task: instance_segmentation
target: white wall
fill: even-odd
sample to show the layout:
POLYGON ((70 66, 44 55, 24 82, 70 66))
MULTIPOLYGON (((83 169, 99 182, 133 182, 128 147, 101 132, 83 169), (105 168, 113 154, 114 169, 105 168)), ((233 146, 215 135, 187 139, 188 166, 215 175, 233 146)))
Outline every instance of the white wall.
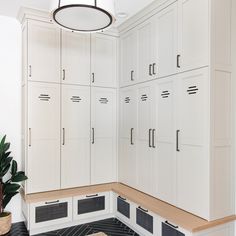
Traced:
MULTIPOLYGON (((0 30, 1 34, 0 39, 0 138, 5 134, 7 135, 7 139, 11 144, 11 149, 13 157, 18 161, 19 167, 21 166, 21 28, 19 22, 15 19, 3 16, 0 16, 0 30)), ((12 202, 8 205, 7 210, 13 212, 13 222, 18 222, 23 220, 21 213, 21 205, 20 194, 14 198, 12 202)))

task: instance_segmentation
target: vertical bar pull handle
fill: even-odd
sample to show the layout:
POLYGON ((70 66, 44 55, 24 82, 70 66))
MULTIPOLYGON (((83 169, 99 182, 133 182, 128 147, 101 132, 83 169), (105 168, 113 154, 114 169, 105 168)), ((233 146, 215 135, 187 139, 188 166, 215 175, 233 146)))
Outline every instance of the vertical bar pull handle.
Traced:
POLYGON ((31 134, 31 128, 29 128, 29 147, 33 146, 32 145, 31 140, 32 139, 31 134))
POLYGON ((177 57, 177 68, 181 68, 180 63, 180 59, 181 55, 178 54, 177 57))
POLYGON ((157 63, 153 63, 152 67, 153 75, 156 75, 156 70, 155 72, 156 64, 157 63))
POLYGON ((130 138, 131 142, 131 145, 134 145, 133 138, 133 134, 134 128, 131 128, 131 140, 130 138))
POLYGON ((132 69, 131 74, 131 81, 134 81, 134 71, 132 69))
POLYGON ((29 65, 29 76, 31 79, 32 75, 32 67, 33 66, 29 65))
POLYGON ((61 79, 65 80, 65 69, 63 69, 63 78, 61 79))
POLYGON ((156 148, 155 143, 155 131, 157 130, 153 129, 152 132, 152 147, 155 148, 156 148))
POLYGON ((154 65, 150 64, 149 67, 149 76, 152 76, 152 66, 154 65))
POLYGON ((92 128, 92 144, 96 143, 95 142, 95 130, 96 129, 92 128))
POLYGON ((151 137, 152 129, 149 129, 149 147, 151 148, 152 147, 151 142, 151 137))
POLYGON ((96 82, 95 81, 95 73, 92 73, 92 83, 96 82))
POLYGON ((63 139, 62 144, 64 147, 65 143, 65 128, 63 128, 63 139))
POLYGON ((179 145, 179 136, 180 130, 177 130, 176 133, 176 151, 179 152, 180 152, 179 145))

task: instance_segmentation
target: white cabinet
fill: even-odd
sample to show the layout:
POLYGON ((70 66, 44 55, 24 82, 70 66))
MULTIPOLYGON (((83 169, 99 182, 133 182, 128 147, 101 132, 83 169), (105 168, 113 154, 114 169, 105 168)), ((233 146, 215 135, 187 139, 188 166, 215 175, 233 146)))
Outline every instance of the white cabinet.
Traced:
POLYGON ((91 125, 92 129, 91 140, 91 184, 100 184, 105 183, 112 182, 116 181, 116 156, 117 150, 116 146, 117 141, 116 136, 117 131, 116 122, 117 118, 116 105, 116 89, 98 88, 92 88, 91 101, 92 105, 91 116, 91 125))
POLYGON ((120 130, 120 149, 119 170, 119 181, 131 186, 137 186, 136 179, 136 150, 137 142, 136 144, 137 122, 137 92, 136 87, 129 87, 121 90, 121 96, 120 94, 121 104, 120 102, 121 110, 120 118, 121 116, 120 130))
POLYGON ((131 30, 121 37, 120 41, 121 55, 120 63, 121 69, 121 86, 125 86, 136 83, 138 82, 138 78, 137 59, 137 32, 136 30, 131 30))
POLYGON ((30 20, 28 23, 28 80, 32 81, 49 82, 55 82, 60 83, 60 29, 49 23, 45 23, 40 21, 30 20))
POLYGON ((91 77, 92 85, 96 86, 107 87, 116 87, 117 85, 116 79, 117 75, 117 69, 116 65, 117 61, 117 39, 114 37, 106 35, 99 34, 95 34, 91 36, 91 73, 92 71, 91 77))
POLYGON ((61 78, 62 76, 61 82, 64 84, 88 85, 90 85, 90 35, 85 34, 81 34, 67 31, 61 31, 61 38, 62 39, 61 46, 61 55, 62 65, 61 78))
POLYGON ((155 106, 153 106, 155 98, 155 91, 153 88, 152 83, 147 83, 140 85, 137 89, 137 101, 138 105, 137 120, 137 134, 136 138, 137 148, 137 181, 138 189, 149 194, 153 194, 154 190, 153 178, 153 174, 154 151, 156 146, 156 142, 155 137, 156 133, 155 122, 154 124, 156 114, 155 113, 155 106))
POLYGON ((29 82, 28 85, 28 150, 26 167, 26 171, 29 178, 27 181, 27 193, 41 192, 60 189, 60 86, 56 84, 49 84, 34 82, 29 82))
POLYGON ((177 124, 177 167, 177 206, 188 211, 207 219, 209 218, 209 178, 210 174, 209 169, 210 160, 209 155, 209 108, 209 84, 208 68, 199 70, 182 74, 179 78, 177 124))
POLYGON ((176 60, 178 44, 178 21, 177 1, 161 11, 156 15, 154 16, 155 28, 156 39, 154 43, 156 46, 153 47, 156 49, 157 60, 156 65, 156 71, 158 78, 171 75, 177 73, 177 64, 176 60))
POLYGON ((183 71, 194 69, 209 65, 209 55, 210 47, 209 49, 210 41, 210 23, 210 17, 209 0, 178 0, 178 4, 179 26, 178 33, 179 31, 179 56, 180 54, 179 62, 180 70, 183 71))
POLYGON ((90 183, 90 88, 83 86, 62 85, 62 92, 61 96, 62 100, 61 109, 61 130, 62 134, 61 149, 61 188, 70 188, 89 185, 90 183))
POLYGON ((157 70, 156 57, 155 59, 156 54, 155 33, 155 23, 152 17, 151 19, 146 21, 138 26, 136 30, 137 30, 138 44, 138 79, 140 82, 145 81, 156 78, 157 73, 156 68, 157 70))
POLYGON ((157 113, 156 122, 157 131, 156 145, 156 149, 153 168, 154 167, 155 196, 160 199, 168 202, 174 205, 176 204, 176 140, 175 136, 176 128, 176 110, 178 110, 176 101, 177 97, 176 95, 178 82, 178 78, 175 76, 171 77, 165 78, 159 80, 155 82, 156 90, 156 102, 152 105, 156 106, 157 113))

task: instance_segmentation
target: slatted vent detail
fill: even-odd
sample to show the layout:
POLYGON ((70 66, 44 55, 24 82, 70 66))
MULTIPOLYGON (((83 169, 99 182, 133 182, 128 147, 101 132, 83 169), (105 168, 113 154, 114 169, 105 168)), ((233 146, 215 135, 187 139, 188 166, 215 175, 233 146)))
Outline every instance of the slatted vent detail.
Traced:
POLYGON ((141 96, 141 101, 147 101, 148 97, 145 93, 144 95, 141 96))
POLYGON ((128 218, 130 218, 130 204, 120 197, 118 197, 117 200, 117 211, 120 212, 120 213, 128 218))
POLYGON ((72 96, 71 99, 72 102, 80 102, 82 99, 78 96, 72 96))
POLYGON ((152 216, 145 212, 137 208, 136 211, 136 223, 143 228, 152 234, 153 234, 153 216, 152 216))
POLYGON ((40 94, 39 99, 42 101, 49 101, 51 98, 49 95, 45 94, 40 94))
POLYGON ((196 94, 198 90, 199 90, 197 86, 189 86, 187 92, 190 96, 191 95, 196 94))
POLYGON ((163 97, 164 99, 169 97, 170 93, 169 91, 162 91, 161 95, 162 99, 163 97))
POLYGON ((106 98, 100 98, 99 101, 101 104, 106 104, 110 101, 106 98))
POLYGON ((126 97, 124 101, 126 102, 124 103, 130 103, 131 100, 130 97, 126 97))

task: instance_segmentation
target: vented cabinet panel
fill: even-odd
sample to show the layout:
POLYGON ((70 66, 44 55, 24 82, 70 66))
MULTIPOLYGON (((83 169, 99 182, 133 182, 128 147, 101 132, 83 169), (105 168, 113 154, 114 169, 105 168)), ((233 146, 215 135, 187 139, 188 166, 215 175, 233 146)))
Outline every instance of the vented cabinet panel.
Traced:
POLYGON ((61 203, 44 206, 36 207, 35 214, 36 214, 35 218, 35 222, 37 223, 46 222, 44 221, 49 221, 66 217, 68 216, 68 204, 66 201, 65 203, 61 203))
POLYGON ((102 197, 94 197, 86 199, 80 200, 78 200, 78 215, 94 212, 104 210, 105 208, 105 196, 100 196, 102 197))
POLYGON ((175 229, 168 225, 164 223, 162 223, 162 236, 184 236, 186 235, 180 232, 176 229, 175 229))
POLYGON ((117 211, 128 218, 130 218, 130 204, 123 199, 119 197, 117 199, 117 211))
POLYGON ((142 210, 138 208, 136 210, 136 223, 143 228, 149 232, 153 234, 153 216, 150 215, 142 210))

